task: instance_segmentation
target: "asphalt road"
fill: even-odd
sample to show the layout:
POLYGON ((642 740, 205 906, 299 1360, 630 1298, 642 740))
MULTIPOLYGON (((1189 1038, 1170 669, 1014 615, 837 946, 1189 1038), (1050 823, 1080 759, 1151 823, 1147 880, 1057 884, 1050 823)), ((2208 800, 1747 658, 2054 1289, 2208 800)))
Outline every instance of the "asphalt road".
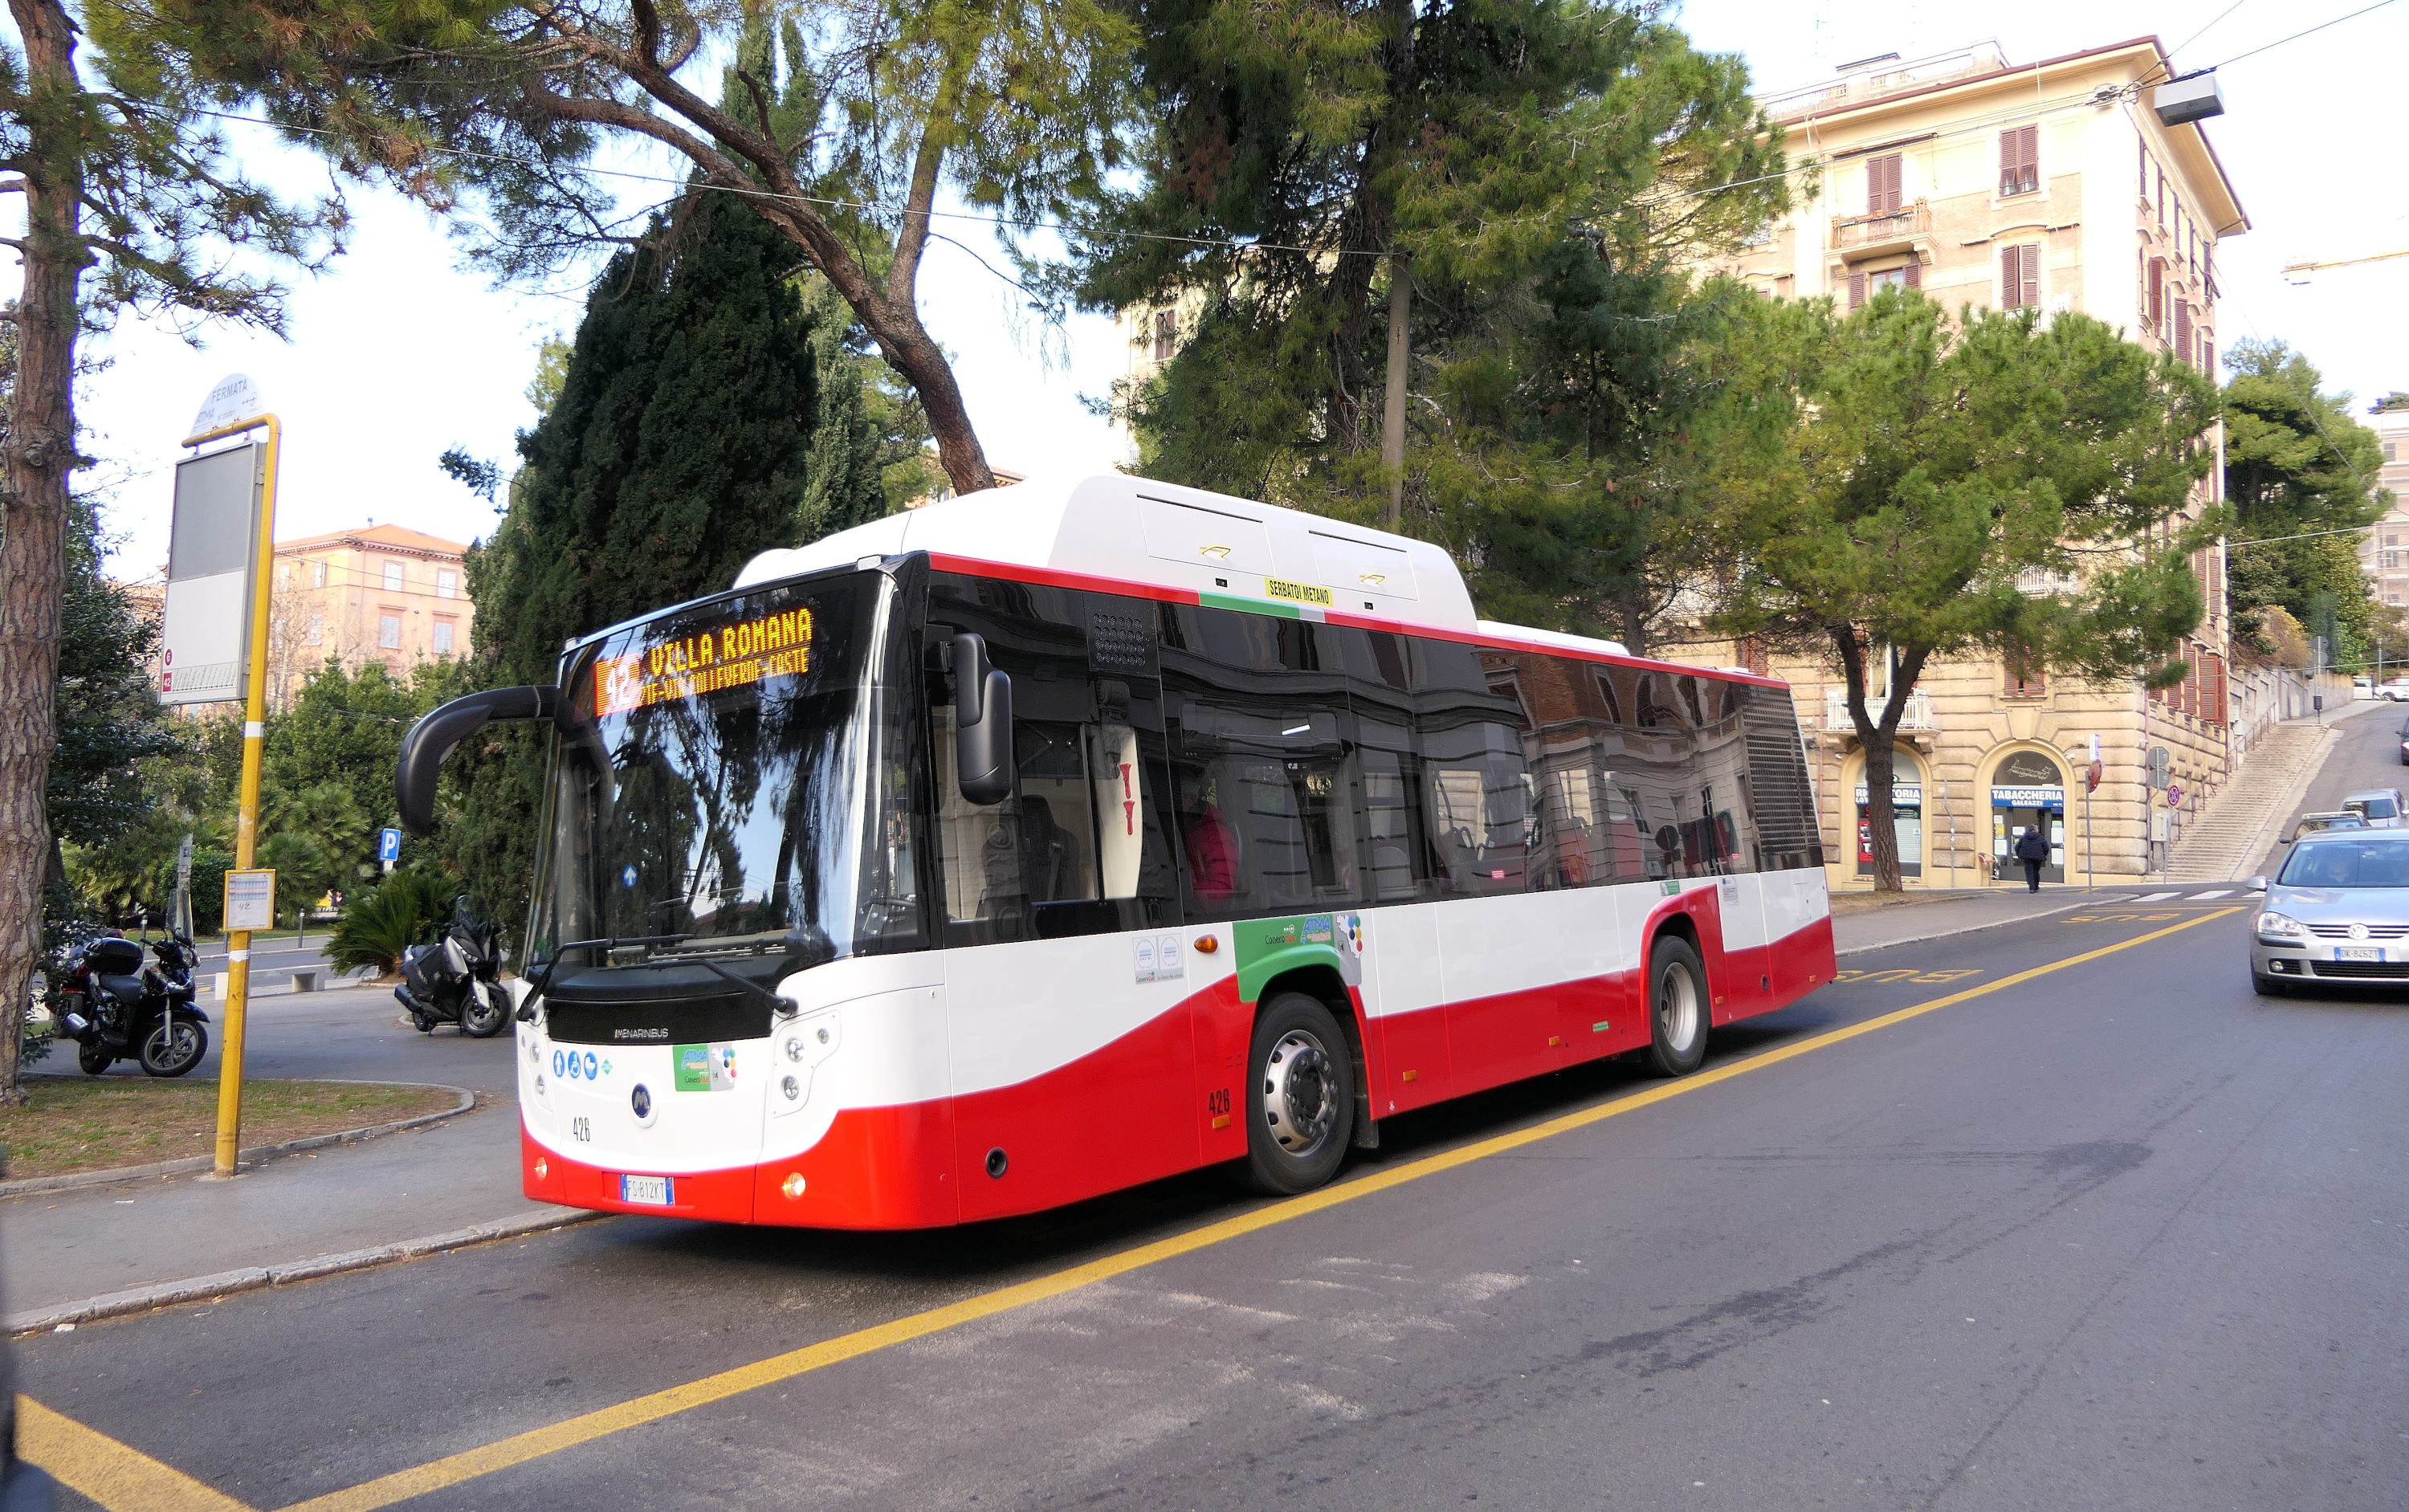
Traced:
MULTIPOLYGON (((2342 726, 2342 736, 2283 828, 2286 835, 2302 813, 2339 811, 2345 794, 2375 788, 2409 788, 2409 765, 2402 762, 2402 750, 2405 725, 2409 725, 2409 703, 2384 702, 2362 713, 2355 712, 2342 726)), ((2279 869, 2290 847, 2279 842, 2270 852, 2260 870, 2270 875, 2279 869)))
MULTIPOLYGON (((296 995, 272 995, 252 1000, 247 1007, 246 1074, 251 1076, 436 1083, 465 1087, 515 1102, 514 1040, 507 1034, 482 1041, 469 1038, 448 1024, 423 1035, 410 1026, 389 987, 362 986, 296 995)), ((210 1016, 209 1051, 192 1075, 211 1079, 218 1075, 224 1035, 224 1003, 206 997, 200 1005, 210 1016)), ((31 1069, 36 1074, 79 1076, 70 1045, 57 1047, 31 1069)), ((136 1061, 121 1060, 105 1074, 139 1077, 143 1074, 136 1061)))
POLYGON ((1850 959, 1845 980, 1782 1015, 1719 1033, 1709 1078, 1665 1085, 1618 1066, 1570 1073, 1385 1126, 1385 1148, 1351 1165, 1339 1202, 1259 1203, 1199 1174, 1036 1219, 920 1235, 848 1236, 620 1218, 448 1256, 20 1341, 22 1385, 37 1402, 257 1509, 363 1488, 326 1507, 1408 1508, 2397 1508, 2409 1483, 2409 1002, 2366 998, 2255 1000, 2246 986, 2241 900, 2120 904, 1850 959), (1882 1016, 2133 939, 2145 942, 1895 1021, 1882 1016), (1501 1134, 1620 1104, 1627 1110, 1486 1154, 1501 1134), (1186 1234, 1150 1264, 1113 1259, 1186 1234))

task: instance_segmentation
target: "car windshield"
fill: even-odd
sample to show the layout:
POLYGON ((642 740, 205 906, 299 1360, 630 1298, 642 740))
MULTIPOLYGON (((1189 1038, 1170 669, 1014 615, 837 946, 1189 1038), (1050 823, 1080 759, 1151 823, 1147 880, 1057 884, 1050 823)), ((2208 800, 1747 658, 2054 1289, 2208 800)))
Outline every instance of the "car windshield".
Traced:
POLYGON ((2409 836, 2396 831, 2382 831, 2347 839, 2323 840, 2297 848, 2288 858, 2277 881, 2284 886, 2329 888, 2382 888, 2409 887, 2409 836))
POLYGON ((2371 797, 2366 799, 2351 800, 2348 806, 2371 818, 2390 818, 2398 816, 2399 811, 2393 799, 2387 797, 2371 797))
POLYGON ((578 650, 565 678, 574 723, 556 738, 545 852, 539 863, 532 937, 538 959, 574 941, 640 942, 613 952, 613 962, 737 953, 785 958, 790 969, 897 942, 918 931, 903 743, 892 725, 897 706, 878 682, 895 616, 893 583, 882 573, 852 573, 743 592, 674 611, 578 650))

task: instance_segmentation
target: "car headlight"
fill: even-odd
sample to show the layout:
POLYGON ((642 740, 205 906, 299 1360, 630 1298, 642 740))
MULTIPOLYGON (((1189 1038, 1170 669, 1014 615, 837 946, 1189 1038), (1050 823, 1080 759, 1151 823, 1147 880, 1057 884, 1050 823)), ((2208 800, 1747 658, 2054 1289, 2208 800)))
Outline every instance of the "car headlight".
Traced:
POLYGON ((2307 929, 2297 920, 2279 913, 2262 912, 2258 916, 2257 927, 2258 937, 2264 943, 2304 943, 2309 936, 2307 929))

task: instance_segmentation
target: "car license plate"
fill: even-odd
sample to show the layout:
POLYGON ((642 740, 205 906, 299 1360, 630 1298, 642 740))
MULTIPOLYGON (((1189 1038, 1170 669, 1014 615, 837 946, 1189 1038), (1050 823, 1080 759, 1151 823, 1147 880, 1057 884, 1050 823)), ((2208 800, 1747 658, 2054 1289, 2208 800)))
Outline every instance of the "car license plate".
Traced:
POLYGON ((2379 946, 2337 946, 2334 958, 2341 961, 2355 961, 2374 962, 2383 960, 2384 950, 2379 946))
POLYGON ((668 1176, 623 1174, 620 1178, 620 1198, 624 1202, 666 1206, 673 1204, 673 1179, 668 1176))

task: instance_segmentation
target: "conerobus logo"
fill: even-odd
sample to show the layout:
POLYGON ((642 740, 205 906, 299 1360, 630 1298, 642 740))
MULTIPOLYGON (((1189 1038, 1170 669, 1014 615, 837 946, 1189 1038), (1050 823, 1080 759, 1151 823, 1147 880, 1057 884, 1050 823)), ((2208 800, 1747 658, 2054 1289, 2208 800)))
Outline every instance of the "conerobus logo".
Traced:
POLYGON ((618 1042, 640 1041, 666 1042, 671 1036, 667 1028, 648 1028, 624 1029, 613 1030, 613 1039, 618 1042))

